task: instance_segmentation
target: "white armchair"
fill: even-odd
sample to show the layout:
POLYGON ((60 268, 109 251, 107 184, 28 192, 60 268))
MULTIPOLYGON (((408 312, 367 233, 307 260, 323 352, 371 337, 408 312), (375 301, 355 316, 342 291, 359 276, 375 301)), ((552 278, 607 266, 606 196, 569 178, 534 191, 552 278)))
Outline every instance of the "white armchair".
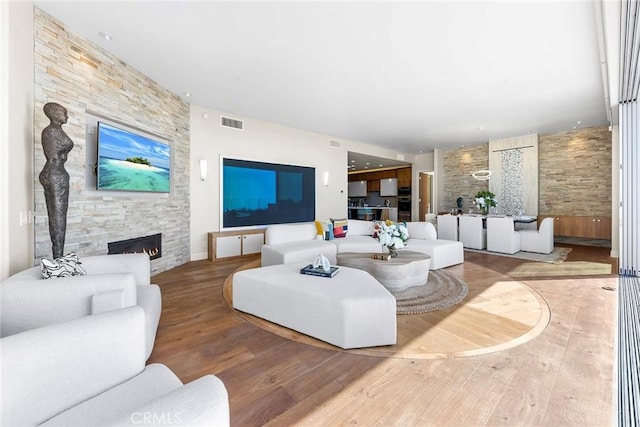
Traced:
POLYGON ((145 365, 145 315, 142 309, 134 306, 30 330, 0 339, 0 370, 3 391, 0 395, 0 418, 5 426, 77 426, 106 425, 113 426, 159 424, 229 426, 229 411, 227 390, 221 380, 210 374, 184 385, 174 373, 162 364, 145 365))
POLYGON ((487 246, 487 231, 483 226, 483 220, 481 216, 465 215, 459 216, 459 241, 462 242, 464 247, 475 249, 485 249, 487 246))
POLYGON ((447 240, 458 241, 458 217, 454 215, 438 215, 437 220, 437 234, 439 239, 447 240))
POLYGON ((84 276, 64 277, 44 279, 40 267, 34 267, 13 275, 0 284, 0 336, 4 337, 32 329, 116 309, 137 305, 143 308, 146 320, 146 354, 148 359, 152 351, 161 312, 161 296, 159 287, 150 283, 150 263, 149 256, 145 254, 123 254, 80 257, 80 259, 88 274, 84 276))
POLYGON ((554 248, 554 218, 548 217, 543 219, 538 230, 519 230, 521 240, 520 249, 523 251, 547 254, 551 253, 554 248))
POLYGON ((520 235, 518 231, 515 231, 514 224, 512 218, 506 217, 487 217, 487 249, 488 251, 512 254, 520 251, 520 235))

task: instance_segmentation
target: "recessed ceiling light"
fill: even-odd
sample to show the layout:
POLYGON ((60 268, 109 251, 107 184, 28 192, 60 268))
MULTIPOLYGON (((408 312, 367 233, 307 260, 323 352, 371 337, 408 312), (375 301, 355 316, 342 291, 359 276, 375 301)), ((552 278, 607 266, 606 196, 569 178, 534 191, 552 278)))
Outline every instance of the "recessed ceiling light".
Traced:
POLYGON ((355 160, 351 160, 351 163, 355 163, 355 160))
POLYGON ((370 162, 366 162, 366 165, 370 165, 370 162))
POLYGON ((486 129, 486 127, 485 126, 482 126, 478 127, 478 131, 479 129, 481 131, 486 129))
POLYGON ((383 167, 383 165, 381 164, 379 164, 379 167, 383 167))
POLYGON ((421 150, 419 150, 418 153, 421 154, 424 152, 421 150))
POLYGON ((102 38, 108 41, 111 41, 112 39, 111 35, 108 34, 103 32, 99 32, 98 35, 102 38))
POLYGON ((577 122, 578 125, 582 123, 581 119, 580 121, 579 119, 577 122))
POLYGON ((192 95, 188 92, 186 92, 183 94, 187 97, 190 97, 192 95))

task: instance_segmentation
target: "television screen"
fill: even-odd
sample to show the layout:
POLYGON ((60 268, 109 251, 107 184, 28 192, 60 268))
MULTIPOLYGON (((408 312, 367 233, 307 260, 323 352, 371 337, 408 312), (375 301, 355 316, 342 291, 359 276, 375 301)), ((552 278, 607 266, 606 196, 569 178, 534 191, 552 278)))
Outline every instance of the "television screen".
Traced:
POLYGON ((223 158, 222 165, 222 228, 226 228, 312 221, 315 219, 315 168, 302 166, 278 164, 223 158))
POLYGON ((166 193, 170 192, 170 168, 171 162, 169 145, 98 121, 98 135, 97 190, 117 190, 166 193))

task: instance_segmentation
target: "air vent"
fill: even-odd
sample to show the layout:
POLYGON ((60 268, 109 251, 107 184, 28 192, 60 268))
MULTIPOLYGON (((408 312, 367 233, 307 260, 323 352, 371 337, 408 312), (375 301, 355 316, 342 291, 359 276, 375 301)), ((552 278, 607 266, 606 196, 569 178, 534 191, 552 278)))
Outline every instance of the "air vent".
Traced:
POLYGON ((329 140, 330 146, 330 147, 340 149, 342 149, 342 143, 338 141, 333 140, 329 140))
POLYGON ((221 126, 236 129, 243 130, 243 121, 227 117, 221 116, 221 126))

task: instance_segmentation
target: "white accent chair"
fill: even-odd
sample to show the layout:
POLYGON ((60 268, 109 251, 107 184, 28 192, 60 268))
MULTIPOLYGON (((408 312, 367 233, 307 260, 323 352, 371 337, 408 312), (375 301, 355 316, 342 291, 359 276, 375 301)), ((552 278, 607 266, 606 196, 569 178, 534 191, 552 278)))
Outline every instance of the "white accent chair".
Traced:
POLYGON ((481 216, 471 215, 463 215, 459 217, 459 241, 462 242, 465 248, 477 249, 481 250, 487 248, 487 231, 483 226, 483 220, 481 216))
POLYGON ((454 215, 438 215, 437 220, 437 233, 438 239, 456 241, 458 241, 458 217, 454 215))
POLYGON ((548 254, 552 252, 554 248, 554 218, 548 217, 543 219, 538 230, 519 230, 521 240, 520 247, 521 251, 533 252, 537 253, 548 254))
POLYGON ((520 233, 515 231, 513 219, 509 217, 487 217, 487 250, 493 252, 497 252, 509 254, 513 254, 520 251, 520 233))
POLYGON ((0 418, 5 426, 77 426, 172 425, 229 426, 229 406, 226 388, 220 379, 212 375, 206 375, 185 385, 169 368, 161 364, 145 365, 145 314, 140 307, 133 306, 92 316, 88 316, 19 333, 1 339, 0 370, 2 378, 2 392, 0 396, 0 418))
POLYGON ((150 259, 146 253, 132 254, 103 255, 79 257, 88 274, 84 276, 64 277, 44 279, 40 267, 34 267, 15 274, 0 284, 0 336, 4 337, 28 330, 104 312, 136 305, 143 308, 146 320, 146 357, 151 356, 161 313, 161 294, 158 286, 150 283, 150 259))

